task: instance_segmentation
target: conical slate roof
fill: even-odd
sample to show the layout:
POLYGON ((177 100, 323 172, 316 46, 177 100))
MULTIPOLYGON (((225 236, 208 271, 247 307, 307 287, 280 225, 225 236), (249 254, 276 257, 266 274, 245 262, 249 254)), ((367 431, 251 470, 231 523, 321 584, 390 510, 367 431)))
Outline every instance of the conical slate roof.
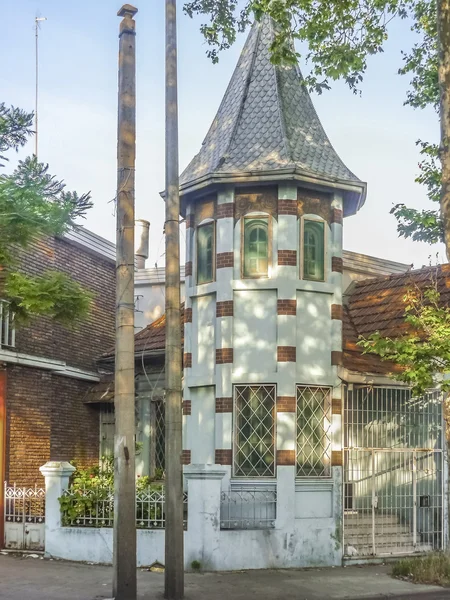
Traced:
POLYGON ((182 192, 209 180, 241 179, 244 174, 258 176, 292 175, 325 183, 332 182, 334 187, 340 187, 337 183, 346 184, 343 189, 351 188, 352 204, 356 209, 364 202, 365 186, 344 164, 332 146, 319 120, 298 68, 294 66, 273 65, 270 61, 270 46, 274 36, 273 23, 268 16, 253 25, 218 111, 199 152, 180 176, 180 188, 182 192))

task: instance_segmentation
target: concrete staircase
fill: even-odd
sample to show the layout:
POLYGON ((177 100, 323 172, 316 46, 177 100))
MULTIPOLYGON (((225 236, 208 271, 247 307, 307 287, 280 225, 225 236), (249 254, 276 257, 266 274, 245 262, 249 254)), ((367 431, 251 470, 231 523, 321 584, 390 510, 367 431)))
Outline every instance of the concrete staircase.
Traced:
MULTIPOLYGON (((428 551, 432 548, 419 543, 414 547, 413 534, 409 525, 400 523, 399 518, 394 514, 375 514, 375 555, 391 555, 408 554, 428 551)), ((372 514, 352 511, 344 514, 344 529, 345 555, 354 558, 373 555, 372 532, 372 514)))

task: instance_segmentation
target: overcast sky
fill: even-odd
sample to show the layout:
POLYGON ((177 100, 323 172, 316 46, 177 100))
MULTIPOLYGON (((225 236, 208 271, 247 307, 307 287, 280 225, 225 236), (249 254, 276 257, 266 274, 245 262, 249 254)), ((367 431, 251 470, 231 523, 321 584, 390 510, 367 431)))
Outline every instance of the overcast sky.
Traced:
MULTIPOLYGON (((89 2, 62 2, 58 0, 17 0, 7 3, 2 0, 2 67, 0 71, 1 101, 30 110, 34 109, 35 64, 34 45, 34 19, 36 15, 47 17, 40 30, 40 74, 39 159, 49 163, 52 173, 65 180, 69 188, 82 192, 91 190, 94 203, 85 223, 88 228, 111 240, 115 240, 115 220, 111 200, 116 192, 117 73, 118 29, 121 20, 115 15, 121 4, 108 0, 89 2)), ((361 179, 369 183, 366 204, 357 215, 344 221, 344 245, 346 249, 422 266, 431 260, 444 262, 444 249, 397 238, 395 218, 388 213, 394 203, 402 202, 415 207, 430 207, 424 189, 414 182, 419 156, 415 143, 417 139, 436 141, 438 134, 438 121, 433 111, 417 111, 403 106, 409 78, 397 75, 402 49, 409 49, 414 38, 405 21, 394 26, 384 55, 371 58, 361 97, 353 95, 343 84, 336 84, 331 91, 312 98, 319 116, 332 143, 348 167, 361 179)), ((149 266, 164 263, 163 236, 164 204, 159 195, 164 185, 164 2, 141 0, 137 7, 137 135, 136 216, 151 221, 149 266)), ((184 168, 200 147, 221 100, 246 37, 241 35, 234 47, 222 56, 218 65, 212 65, 205 55, 205 46, 198 29, 199 22, 190 20, 179 10, 179 49, 180 168, 184 168)), ((31 141, 19 157, 34 152, 31 141)))

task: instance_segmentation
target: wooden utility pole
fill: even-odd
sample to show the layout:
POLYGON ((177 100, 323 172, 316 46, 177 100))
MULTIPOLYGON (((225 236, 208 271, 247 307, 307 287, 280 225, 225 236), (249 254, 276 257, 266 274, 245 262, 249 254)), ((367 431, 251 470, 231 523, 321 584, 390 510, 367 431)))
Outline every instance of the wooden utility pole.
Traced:
POLYGON ((179 188, 178 140, 176 5, 176 0, 166 0, 166 142, 165 146, 166 180, 165 194, 166 206, 165 232, 166 236, 166 255, 165 268, 166 272, 165 293, 166 327, 166 394, 165 398, 166 464, 166 518, 165 541, 165 597, 169 600, 180 600, 184 594, 183 507, 183 493, 181 455, 182 451, 182 392, 181 388, 182 372, 181 347, 180 292, 179 213, 180 215, 179 188))
POLYGON ((134 349, 134 208, 135 182, 135 142, 136 138, 135 117, 135 22, 133 18, 138 9, 126 3, 117 14, 123 18, 120 24, 119 45, 118 99, 117 194, 116 271, 116 343, 115 366, 115 424, 114 461, 114 531, 113 560, 114 568, 113 595, 116 600, 136 600, 136 532, 135 509, 135 414, 134 349))

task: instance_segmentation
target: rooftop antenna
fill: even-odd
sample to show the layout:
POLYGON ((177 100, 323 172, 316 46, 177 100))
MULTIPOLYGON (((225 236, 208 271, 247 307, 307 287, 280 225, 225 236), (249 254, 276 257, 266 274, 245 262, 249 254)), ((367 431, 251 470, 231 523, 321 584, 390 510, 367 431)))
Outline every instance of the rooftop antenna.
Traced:
POLYGON ((39 17, 35 16, 35 61, 36 59, 35 68, 35 154, 37 158, 38 152, 38 34, 40 27, 40 22, 48 20, 46 17, 39 17))

